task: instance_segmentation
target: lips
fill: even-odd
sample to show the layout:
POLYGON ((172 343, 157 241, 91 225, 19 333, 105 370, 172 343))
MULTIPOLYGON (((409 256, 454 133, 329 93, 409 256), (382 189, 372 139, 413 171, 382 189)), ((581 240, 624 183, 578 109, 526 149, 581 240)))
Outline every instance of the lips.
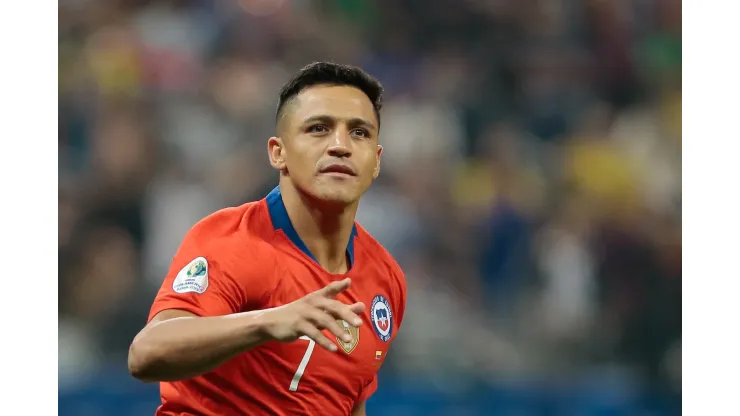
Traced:
POLYGON ((335 173, 348 175, 352 176, 356 176, 355 171, 350 167, 346 165, 340 164, 332 164, 320 170, 320 173, 335 173))

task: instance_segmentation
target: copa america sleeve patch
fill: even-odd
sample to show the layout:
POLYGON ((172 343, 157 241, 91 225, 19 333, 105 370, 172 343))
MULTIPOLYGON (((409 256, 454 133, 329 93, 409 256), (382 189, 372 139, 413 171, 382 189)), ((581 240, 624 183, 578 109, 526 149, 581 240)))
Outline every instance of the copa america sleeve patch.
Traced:
POLYGON ((387 342, 389 341, 392 335, 392 324, 393 314, 388 300, 382 295, 376 295, 373 300, 370 308, 371 316, 371 321, 378 336, 382 341, 387 342))
POLYGON ((194 292, 202 295, 206 290, 208 286, 208 261, 203 257, 197 257, 184 267, 177 275, 173 283, 173 290, 177 293, 184 294, 182 293, 194 292))

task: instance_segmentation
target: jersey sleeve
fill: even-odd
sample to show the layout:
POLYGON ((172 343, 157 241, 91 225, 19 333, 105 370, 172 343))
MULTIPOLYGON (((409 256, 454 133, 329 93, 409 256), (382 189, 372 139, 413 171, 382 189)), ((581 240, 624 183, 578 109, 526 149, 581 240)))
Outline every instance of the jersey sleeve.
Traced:
POLYGON ((367 401, 376 391, 378 387, 378 377, 376 373, 372 380, 362 388, 358 402, 361 403, 367 401))
MULTIPOLYGON (((405 277, 400 267, 395 263, 392 268, 392 274, 394 278, 392 284, 391 289, 393 293, 392 298, 397 300, 394 305, 395 313, 395 321, 394 334, 391 340, 391 342, 395 339, 400 329, 404 314, 406 303, 406 286, 405 277)), ((376 391, 378 387, 378 374, 376 372, 371 381, 364 386, 359 395, 358 404, 368 400, 376 391)))
POLYGON ((170 268, 154 301, 148 318, 149 322, 160 312, 170 309, 184 310, 199 316, 219 316, 244 311, 248 305, 258 306, 267 294, 273 268, 264 264, 270 259, 259 255, 256 250, 248 250, 249 241, 235 239, 232 233, 225 233, 221 230, 212 230, 208 227, 196 225, 185 237, 171 264, 170 268), (238 256, 236 252, 238 246, 240 252, 238 256))
POLYGON ((396 312, 396 328, 393 329, 395 334, 393 338, 398 334, 402 323, 405 311, 407 293, 405 276, 402 270, 398 264, 394 264, 393 273, 394 277, 393 294, 394 299, 397 299, 395 306, 396 312))

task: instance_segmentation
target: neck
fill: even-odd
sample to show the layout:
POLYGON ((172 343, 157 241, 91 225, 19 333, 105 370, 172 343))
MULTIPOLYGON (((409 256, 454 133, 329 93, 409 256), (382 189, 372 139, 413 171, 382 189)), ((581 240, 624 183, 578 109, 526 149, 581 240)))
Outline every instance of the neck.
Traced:
POLYGON ((347 248, 354 224, 356 212, 358 207, 357 203, 340 207, 329 206, 313 200, 300 192, 292 185, 281 181, 280 188, 286 210, 293 226, 301 239, 319 264, 326 270, 332 273, 345 273, 349 268, 349 263, 347 257, 347 248))

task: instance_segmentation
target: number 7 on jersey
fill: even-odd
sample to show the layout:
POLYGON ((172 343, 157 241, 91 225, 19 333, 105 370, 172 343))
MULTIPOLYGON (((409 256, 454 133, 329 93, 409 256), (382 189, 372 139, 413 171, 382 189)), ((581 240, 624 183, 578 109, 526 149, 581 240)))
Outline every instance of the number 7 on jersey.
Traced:
POLYGON ((308 363, 310 359, 315 346, 315 341, 304 335, 299 338, 299 339, 308 341, 307 349, 299 365, 297 370, 292 379, 291 383, 289 387, 289 391, 297 391, 298 386, 299 382, 303 375, 308 363))

